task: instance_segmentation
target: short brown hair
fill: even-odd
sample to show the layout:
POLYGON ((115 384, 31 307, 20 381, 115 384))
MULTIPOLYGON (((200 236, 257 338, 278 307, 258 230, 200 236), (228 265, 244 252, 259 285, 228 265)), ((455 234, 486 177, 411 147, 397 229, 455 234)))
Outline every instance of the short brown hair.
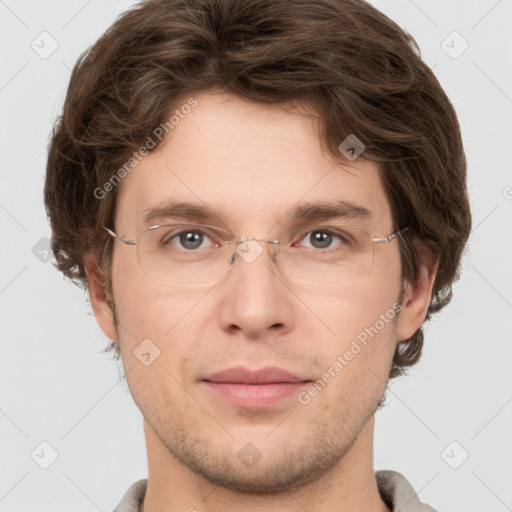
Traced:
MULTIPOLYGON (((383 184, 392 208, 395 229, 411 226, 400 240, 402 279, 415 284, 420 264, 428 253, 440 260, 426 319, 450 302, 453 282, 457 279, 461 254, 470 232, 471 219, 466 187, 466 162, 456 112, 430 68, 422 61, 416 41, 391 20, 363 0, 147 0, 120 16, 102 37, 80 57, 73 70, 62 113, 55 125, 49 149, 45 190, 45 204, 53 232, 52 247, 59 271, 86 289, 84 257, 90 250, 100 254, 108 237, 101 226, 114 224, 117 191, 115 187, 100 200, 96 193, 147 139, 156 127, 167 121, 168 114, 182 95, 218 89, 250 101, 273 105, 303 99, 319 115, 321 145, 340 163, 348 162, 337 146, 352 133, 367 146, 361 158, 381 163, 383 184), (419 250, 417 240, 425 250, 419 250)), ((397 377, 419 360, 424 342, 421 327, 410 340, 398 344, 389 378, 397 377)), ((109 268, 111 244, 106 246, 106 288, 110 291, 109 268)))

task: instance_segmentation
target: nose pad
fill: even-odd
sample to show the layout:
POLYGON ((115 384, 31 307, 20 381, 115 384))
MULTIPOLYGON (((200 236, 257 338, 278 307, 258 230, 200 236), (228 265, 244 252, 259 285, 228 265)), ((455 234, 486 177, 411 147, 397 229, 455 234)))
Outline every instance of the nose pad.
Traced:
POLYGON ((278 244, 280 241, 259 239, 252 237, 247 237, 238 241, 236 249, 229 259, 229 264, 233 266, 239 257, 247 263, 253 263, 263 252, 263 245, 259 242, 263 242, 273 244, 278 244))
POLYGON ((235 251, 229 259, 229 263, 233 265, 239 257, 247 263, 252 263, 262 254, 263 250, 262 245, 253 239, 249 239, 237 244, 235 251))

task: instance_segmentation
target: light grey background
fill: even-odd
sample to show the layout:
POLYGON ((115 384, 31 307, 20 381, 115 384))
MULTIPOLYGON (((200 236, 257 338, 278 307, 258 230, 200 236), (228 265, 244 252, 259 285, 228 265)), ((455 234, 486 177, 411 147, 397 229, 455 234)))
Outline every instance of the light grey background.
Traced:
MULTIPOLYGON (((0 285, 2 354, 0 359, 2 463, 0 469, 0 510, 5 511, 111 511, 133 481, 148 476, 141 415, 119 377, 119 369, 102 351, 107 341, 97 326, 83 291, 64 280, 49 262, 43 262, 49 229, 42 202, 46 151, 51 125, 61 107, 71 68, 78 57, 132 1, 71 0, 65 2, 0 0, 1 67, 0 72, 0 155, 2 182, 0 191, 1 259, 0 285), (58 459, 46 470, 36 464, 50 461, 51 449, 39 444, 45 440, 58 452, 58 459), (59 47, 49 56, 39 54, 51 51, 54 39, 59 47)), ((512 278, 511 261, 512 179, 510 150, 512 130, 512 2, 508 0, 398 0, 394 1, 374 0, 374 4, 416 38, 428 65, 432 67, 459 114, 469 165, 469 185, 474 221, 461 279, 455 286, 453 302, 428 327, 423 360, 409 375, 391 383, 387 406, 376 415, 375 468, 399 470, 411 481, 421 500, 442 511, 512 511, 512 371, 512 278), (456 59, 465 41, 470 46, 456 59), (466 450, 469 458, 456 469, 463 459, 466 450)))

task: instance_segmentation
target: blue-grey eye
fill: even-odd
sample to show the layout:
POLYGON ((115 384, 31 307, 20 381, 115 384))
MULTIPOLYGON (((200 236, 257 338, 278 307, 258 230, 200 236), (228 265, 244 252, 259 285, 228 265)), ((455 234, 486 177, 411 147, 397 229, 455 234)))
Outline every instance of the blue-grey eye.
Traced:
POLYGON ((210 238, 201 231, 192 230, 188 230, 182 232, 172 238, 174 239, 178 238, 180 243, 183 248, 191 250, 197 249, 201 247, 204 241, 210 238))
POLYGON ((314 231, 310 233, 309 240, 313 247, 318 248, 324 248, 329 247, 332 242, 333 238, 333 234, 327 231, 314 231))
POLYGON ((308 232, 303 236, 299 243, 299 246, 307 247, 315 249, 320 249, 333 248, 343 244, 345 241, 343 237, 331 231, 322 229, 317 229, 308 232), (338 242, 336 245, 336 241, 338 242))

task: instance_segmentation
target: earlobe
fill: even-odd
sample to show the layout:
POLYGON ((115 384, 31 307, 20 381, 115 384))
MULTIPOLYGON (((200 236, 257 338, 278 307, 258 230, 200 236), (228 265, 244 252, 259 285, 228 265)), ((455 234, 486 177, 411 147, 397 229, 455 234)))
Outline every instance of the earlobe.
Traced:
POLYGON ((88 253, 85 257, 84 262, 84 266, 86 274, 91 305, 96 319, 100 327, 104 333, 110 340, 117 340, 117 332, 115 326, 113 313, 110 306, 104 278, 100 270, 98 257, 92 253, 88 253))
POLYGON ((418 279, 415 284, 407 283, 404 291, 402 303, 402 309, 398 320, 397 331, 398 341, 405 341, 410 339, 421 326, 425 320, 431 300, 434 282, 437 274, 438 260, 429 263, 420 264, 418 279))

